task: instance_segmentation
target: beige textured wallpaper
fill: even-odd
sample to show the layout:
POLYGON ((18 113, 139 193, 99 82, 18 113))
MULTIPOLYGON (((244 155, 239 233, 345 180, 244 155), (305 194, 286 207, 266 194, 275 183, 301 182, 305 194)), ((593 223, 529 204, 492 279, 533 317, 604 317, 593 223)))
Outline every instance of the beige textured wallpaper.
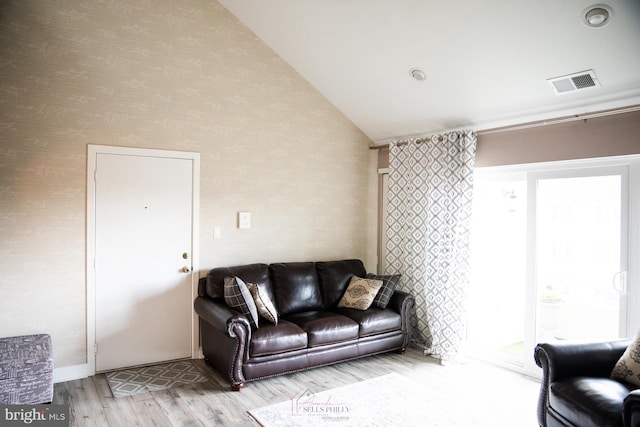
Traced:
POLYGON ((200 266, 203 271, 216 266, 255 262, 317 260, 349 257, 368 258, 375 221, 369 173, 372 164, 368 138, 254 35, 214 0, 50 0, 0 1, 0 313, 0 336, 45 332, 52 334, 56 368, 86 363, 85 280, 86 163, 87 143, 201 152, 200 266), (235 229, 237 211, 252 212, 252 230, 235 229), (213 226, 221 226, 222 238, 213 240, 213 226))

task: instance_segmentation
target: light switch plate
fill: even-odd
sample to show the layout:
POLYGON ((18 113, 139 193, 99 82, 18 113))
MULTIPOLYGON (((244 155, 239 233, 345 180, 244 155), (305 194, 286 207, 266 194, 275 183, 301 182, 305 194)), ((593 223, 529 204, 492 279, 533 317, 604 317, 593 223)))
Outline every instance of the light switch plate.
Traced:
POLYGON ((250 229, 251 227, 251 213, 249 212, 238 212, 238 228, 243 229, 250 229))

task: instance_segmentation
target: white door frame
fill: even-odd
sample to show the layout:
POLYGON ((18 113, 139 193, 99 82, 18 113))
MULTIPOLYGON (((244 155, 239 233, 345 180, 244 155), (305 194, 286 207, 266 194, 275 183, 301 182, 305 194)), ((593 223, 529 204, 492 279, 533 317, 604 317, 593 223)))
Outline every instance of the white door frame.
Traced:
MULTIPOLYGON (((87 171, 87 189, 86 260, 86 312, 87 362, 89 375, 94 375, 96 367, 95 354, 96 343, 95 258, 95 246, 96 242, 95 229, 95 208, 96 204, 95 181, 95 173, 98 154, 135 155, 140 156, 185 159, 192 160, 192 232, 191 239, 192 243, 191 254, 192 267, 191 272, 192 292, 191 304, 197 295, 199 263, 199 201, 200 159, 200 153, 123 147, 114 146, 94 145, 88 144, 87 171)), ((199 353, 198 341, 197 317, 191 306, 192 313, 191 330, 191 357, 196 358, 199 353)))
POLYGON ((385 274, 386 262, 387 224, 387 214, 388 208, 387 204, 388 196, 388 180, 389 168, 378 168, 378 182, 379 190, 378 199, 379 203, 378 214, 378 228, 377 232, 378 236, 377 247, 377 255, 378 259, 377 266, 377 274, 385 274))

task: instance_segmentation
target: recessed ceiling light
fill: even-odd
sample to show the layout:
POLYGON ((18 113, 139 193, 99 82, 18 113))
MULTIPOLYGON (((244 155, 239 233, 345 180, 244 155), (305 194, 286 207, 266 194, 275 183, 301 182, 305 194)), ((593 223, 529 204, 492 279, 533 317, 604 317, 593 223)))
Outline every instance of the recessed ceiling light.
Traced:
POLYGON ((583 23, 590 28, 599 28, 604 26, 609 23, 613 15, 613 10, 610 6, 602 4, 597 4, 591 6, 583 11, 583 23))
POLYGON ((412 78, 418 81, 422 81, 426 80, 426 76, 427 77, 425 72, 419 69, 411 69, 410 72, 410 76, 411 74, 412 78))

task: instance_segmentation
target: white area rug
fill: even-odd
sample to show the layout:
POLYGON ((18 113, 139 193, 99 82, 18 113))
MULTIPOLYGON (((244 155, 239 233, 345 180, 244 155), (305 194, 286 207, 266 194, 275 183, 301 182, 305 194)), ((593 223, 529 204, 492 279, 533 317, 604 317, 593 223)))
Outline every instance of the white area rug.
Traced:
POLYGON ((144 392, 148 392, 171 388, 199 382, 208 381, 193 364, 190 360, 182 361, 110 372, 105 375, 114 397, 119 397, 128 396, 144 392))
MULTIPOLYGON (((351 426, 384 427, 396 425, 406 427, 442 427, 505 426, 509 425, 508 420, 500 420, 500 413, 496 412, 490 420, 478 420, 478 411, 474 411, 474 403, 460 399, 451 400, 451 394, 445 398, 430 390, 428 384, 419 385, 398 374, 390 374, 369 380, 325 391, 315 394, 309 390, 300 390, 288 401, 248 411, 250 415, 264 427, 305 426, 351 426)), ((470 387, 461 383, 459 387, 470 387)), ((480 387, 477 393, 484 393, 480 387)))

